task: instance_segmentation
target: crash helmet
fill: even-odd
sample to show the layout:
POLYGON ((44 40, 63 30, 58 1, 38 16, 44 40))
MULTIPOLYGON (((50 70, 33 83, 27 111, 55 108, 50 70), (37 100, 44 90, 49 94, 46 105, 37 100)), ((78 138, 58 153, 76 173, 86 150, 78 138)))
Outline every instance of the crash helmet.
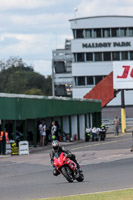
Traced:
POLYGON ((54 140, 52 143, 52 146, 54 150, 58 150, 59 146, 59 141, 58 140, 54 140))
POLYGON ((102 131, 103 130, 105 129, 105 125, 103 123, 101 126, 102 131))
POLYGON ((52 138, 51 136, 52 140, 56 140, 56 139, 55 135, 52 135, 52 138))

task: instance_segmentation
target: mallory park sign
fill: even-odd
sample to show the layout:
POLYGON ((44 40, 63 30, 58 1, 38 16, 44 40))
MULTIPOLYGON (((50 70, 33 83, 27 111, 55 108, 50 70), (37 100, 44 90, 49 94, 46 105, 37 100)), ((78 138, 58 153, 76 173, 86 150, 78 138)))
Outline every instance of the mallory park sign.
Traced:
POLYGON ((102 43, 84 43, 82 44, 82 48, 100 48, 105 47, 103 48, 112 47, 131 47, 131 42, 111 42, 113 43, 109 42, 104 42, 102 43))

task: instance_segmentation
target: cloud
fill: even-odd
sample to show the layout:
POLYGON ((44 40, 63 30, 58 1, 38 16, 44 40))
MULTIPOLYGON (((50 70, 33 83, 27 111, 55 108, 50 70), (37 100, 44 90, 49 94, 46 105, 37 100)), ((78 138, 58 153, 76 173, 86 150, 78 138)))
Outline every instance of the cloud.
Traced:
POLYGON ((52 50, 55 50, 57 48, 64 48, 66 38, 68 39, 72 38, 72 33, 70 27, 69 19, 73 13, 69 12, 71 7, 69 3, 70 3, 77 2, 77 0, 73 0, 73 2, 71 0, 65 1, 67 0, 49 0, 51 1, 43 0, 5 0, 0 2, 0 11, 2 11, 0 14, 0 59, 7 59, 12 56, 15 57, 19 57, 25 60, 29 63, 34 65, 35 70, 44 74, 51 74, 51 70, 52 50))
POLYGON ((79 0, 40 0, 1 0, 0 5, 0 59, 5 58, 7 59, 11 56, 17 56, 29 62, 35 66, 35 70, 44 74, 50 74, 51 70, 52 50, 55 50, 57 48, 64 48, 65 41, 66 37, 68 39, 72 38, 72 32, 70 28, 70 24, 69 19, 74 18, 74 8, 76 7, 79 9, 76 13, 77 18, 80 17, 85 17, 101 15, 132 15, 133 5, 133 1, 131 0, 79 0))
POLYGON ((16 52, 18 56, 20 55, 25 56, 30 54, 31 55, 40 54, 44 48, 45 49, 47 47, 51 40, 51 36, 50 35, 34 34, 3 34, 1 37, 1 41, 5 41, 5 43, 7 39, 14 40, 15 38, 18 42, 17 44, 15 43, 11 43, 6 46, 3 48, 0 47, 1 55, 8 54, 11 52, 12 54, 16 54, 16 52), (48 42, 42 42, 46 40, 48 42))
POLYGON ((18 42, 20 41, 15 38, 6 37, 2 39, 1 38, 0 45, 2 45, 3 46, 8 45, 20 43, 18 42))
POLYGON ((58 25, 62 26, 60 27, 65 27, 68 22, 69 16, 70 18, 69 12, 68 14, 62 13, 58 13, 54 14, 50 13, 48 14, 40 14, 34 15, 36 14, 32 15, 12 15, 10 19, 10 22, 14 24, 14 25, 23 26, 32 26, 32 25, 45 27, 46 28, 52 28, 57 26, 58 25))
POLYGON ((16 32, 17 33, 42 33, 51 32, 56 34, 56 32, 60 32, 60 33, 65 31, 71 33, 69 20, 71 18, 71 14, 67 13, 60 13, 54 14, 50 13, 46 14, 33 14, 33 13, 29 15, 27 14, 13 14, 9 13, 9 14, 5 16, 5 14, 1 13, 0 16, 0 24, 1 26, 0 33, 4 31, 5 32, 12 33, 16 32))
POLYGON ((25 62, 30 65, 33 65, 34 70, 39 73, 41 72, 41 74, 45 75, 45 76, 53 74, 52 73, 52 64, 51 60, 44 60, 46 59, 42 60, 43 59, 34 60, 24 59, 25 62))
POLYGON ((64 48, 66 38, 70 38, 71 35, 56 35, 56 36, 52 34, 46 35, 48 34, 7 34, 9 33, 1 35, 0 40, 0 60, 6 59, 6 60, 10 57, 18 57, 23 59, 27 64, 32 65, 35 71, 40 73, 46 76, 47 75, 51 75, 52 73, 52 68, 51 64, 52 58, 52 50, 54 50, 57 48, 64 48))
POLYGON ((36 9, 35 10, 39 8, 50 8, 50 10, 53 6, 55 13, 56 11, 56 10, 60 9, 62 7, 63 12, 67 12, 67 9, 71 7, 72 8, 74 3, 81 1, 79 0, 72 0, 74 1, 68 0, 0 0, 0 10, 2 11, 6 11, 17 10, 15 9, 20 10, 32 10, 36 9))
POLYGON ((44 7, 48 7, 54 5, 55 5, 55 1, 53 0, 47 1, 49 0, 1 0, 0 3, 0 10, 5 10, 20 9, 35 9, 44 7))
POLYGON ((48 60, 52 60, 52 50, 56 49, 57 48, 64 48, 65 40, 67 38, 71 38, 71 35, 64 34, 60 34, 56 35, 51 33, 52 34, 10 34, 6 33, 6 34, 1 35, 0 40, 0 57, 3 58, 7 58, 11 56, 16 56, 27 59, 32 60, 36 60, 34 59, 41 60, 41 59, 48 60), (4 43, 7 45, 2 45, 4 43), (7 42, 10 41, 10 43, 7 42), (14 41, 16 42, 11 42, 14 41))
POLYGON ((87 1, 89 0, 83 0, 78 6, 77 17, 85 17, 101 15, 132 15, 133 5, 133 1, 131 0, 120 0, 122 1, 116 0, 93 0, 87 1))

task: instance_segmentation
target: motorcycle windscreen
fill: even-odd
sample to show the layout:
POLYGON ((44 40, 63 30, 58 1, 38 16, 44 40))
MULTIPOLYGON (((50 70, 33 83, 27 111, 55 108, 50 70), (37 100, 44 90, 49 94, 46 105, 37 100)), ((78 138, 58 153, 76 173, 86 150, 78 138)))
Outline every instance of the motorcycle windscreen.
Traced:
POLYGON ((55 152, 54 158, 55 157, 57 160, 59 158, 62 152, 55 152))

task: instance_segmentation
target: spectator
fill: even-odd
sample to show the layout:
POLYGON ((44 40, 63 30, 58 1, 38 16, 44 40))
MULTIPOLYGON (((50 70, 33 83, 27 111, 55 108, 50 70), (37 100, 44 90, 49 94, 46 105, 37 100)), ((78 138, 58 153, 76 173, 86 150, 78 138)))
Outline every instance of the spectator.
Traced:
POLYGON ((57 126, 56 126, 54 121, 52 122, 51 131, 51 135, 52 139, 57 139, 57 126))
POLYGON ((38 129, 39 129, 40 137, 40 146, 42 146, 42 134, 41 136, 42 130, 42 123, 40 123, 38 129))
POLYGON ((119 128, 120 122, 117 116, 115 116, 114 123, 114 130, 115 136, 119 135, 119 128))
POLYGON ((0 154, 1 154, 5 155, 6 151, 6 143, 9 141, 8 132, 7 133, 5 127, 3 132, 2 130, 0 133, 0 154))
POLYGON ((60 127, 58 121, 55 121, 55 125, 57 128, 56 133, 56 137, 58 141, 61 141, 61 132, 60 127))
POLYGON ((41 121, 43 122, 39 125, 40 137, 40 146, 44 146, 45 144, 46 130, 46 126, 44 121, 41 121))
POLYGON ((46 145, 45 144, 46 131, 46 126, 44 120, 42 123, 42 146, 46 145))

